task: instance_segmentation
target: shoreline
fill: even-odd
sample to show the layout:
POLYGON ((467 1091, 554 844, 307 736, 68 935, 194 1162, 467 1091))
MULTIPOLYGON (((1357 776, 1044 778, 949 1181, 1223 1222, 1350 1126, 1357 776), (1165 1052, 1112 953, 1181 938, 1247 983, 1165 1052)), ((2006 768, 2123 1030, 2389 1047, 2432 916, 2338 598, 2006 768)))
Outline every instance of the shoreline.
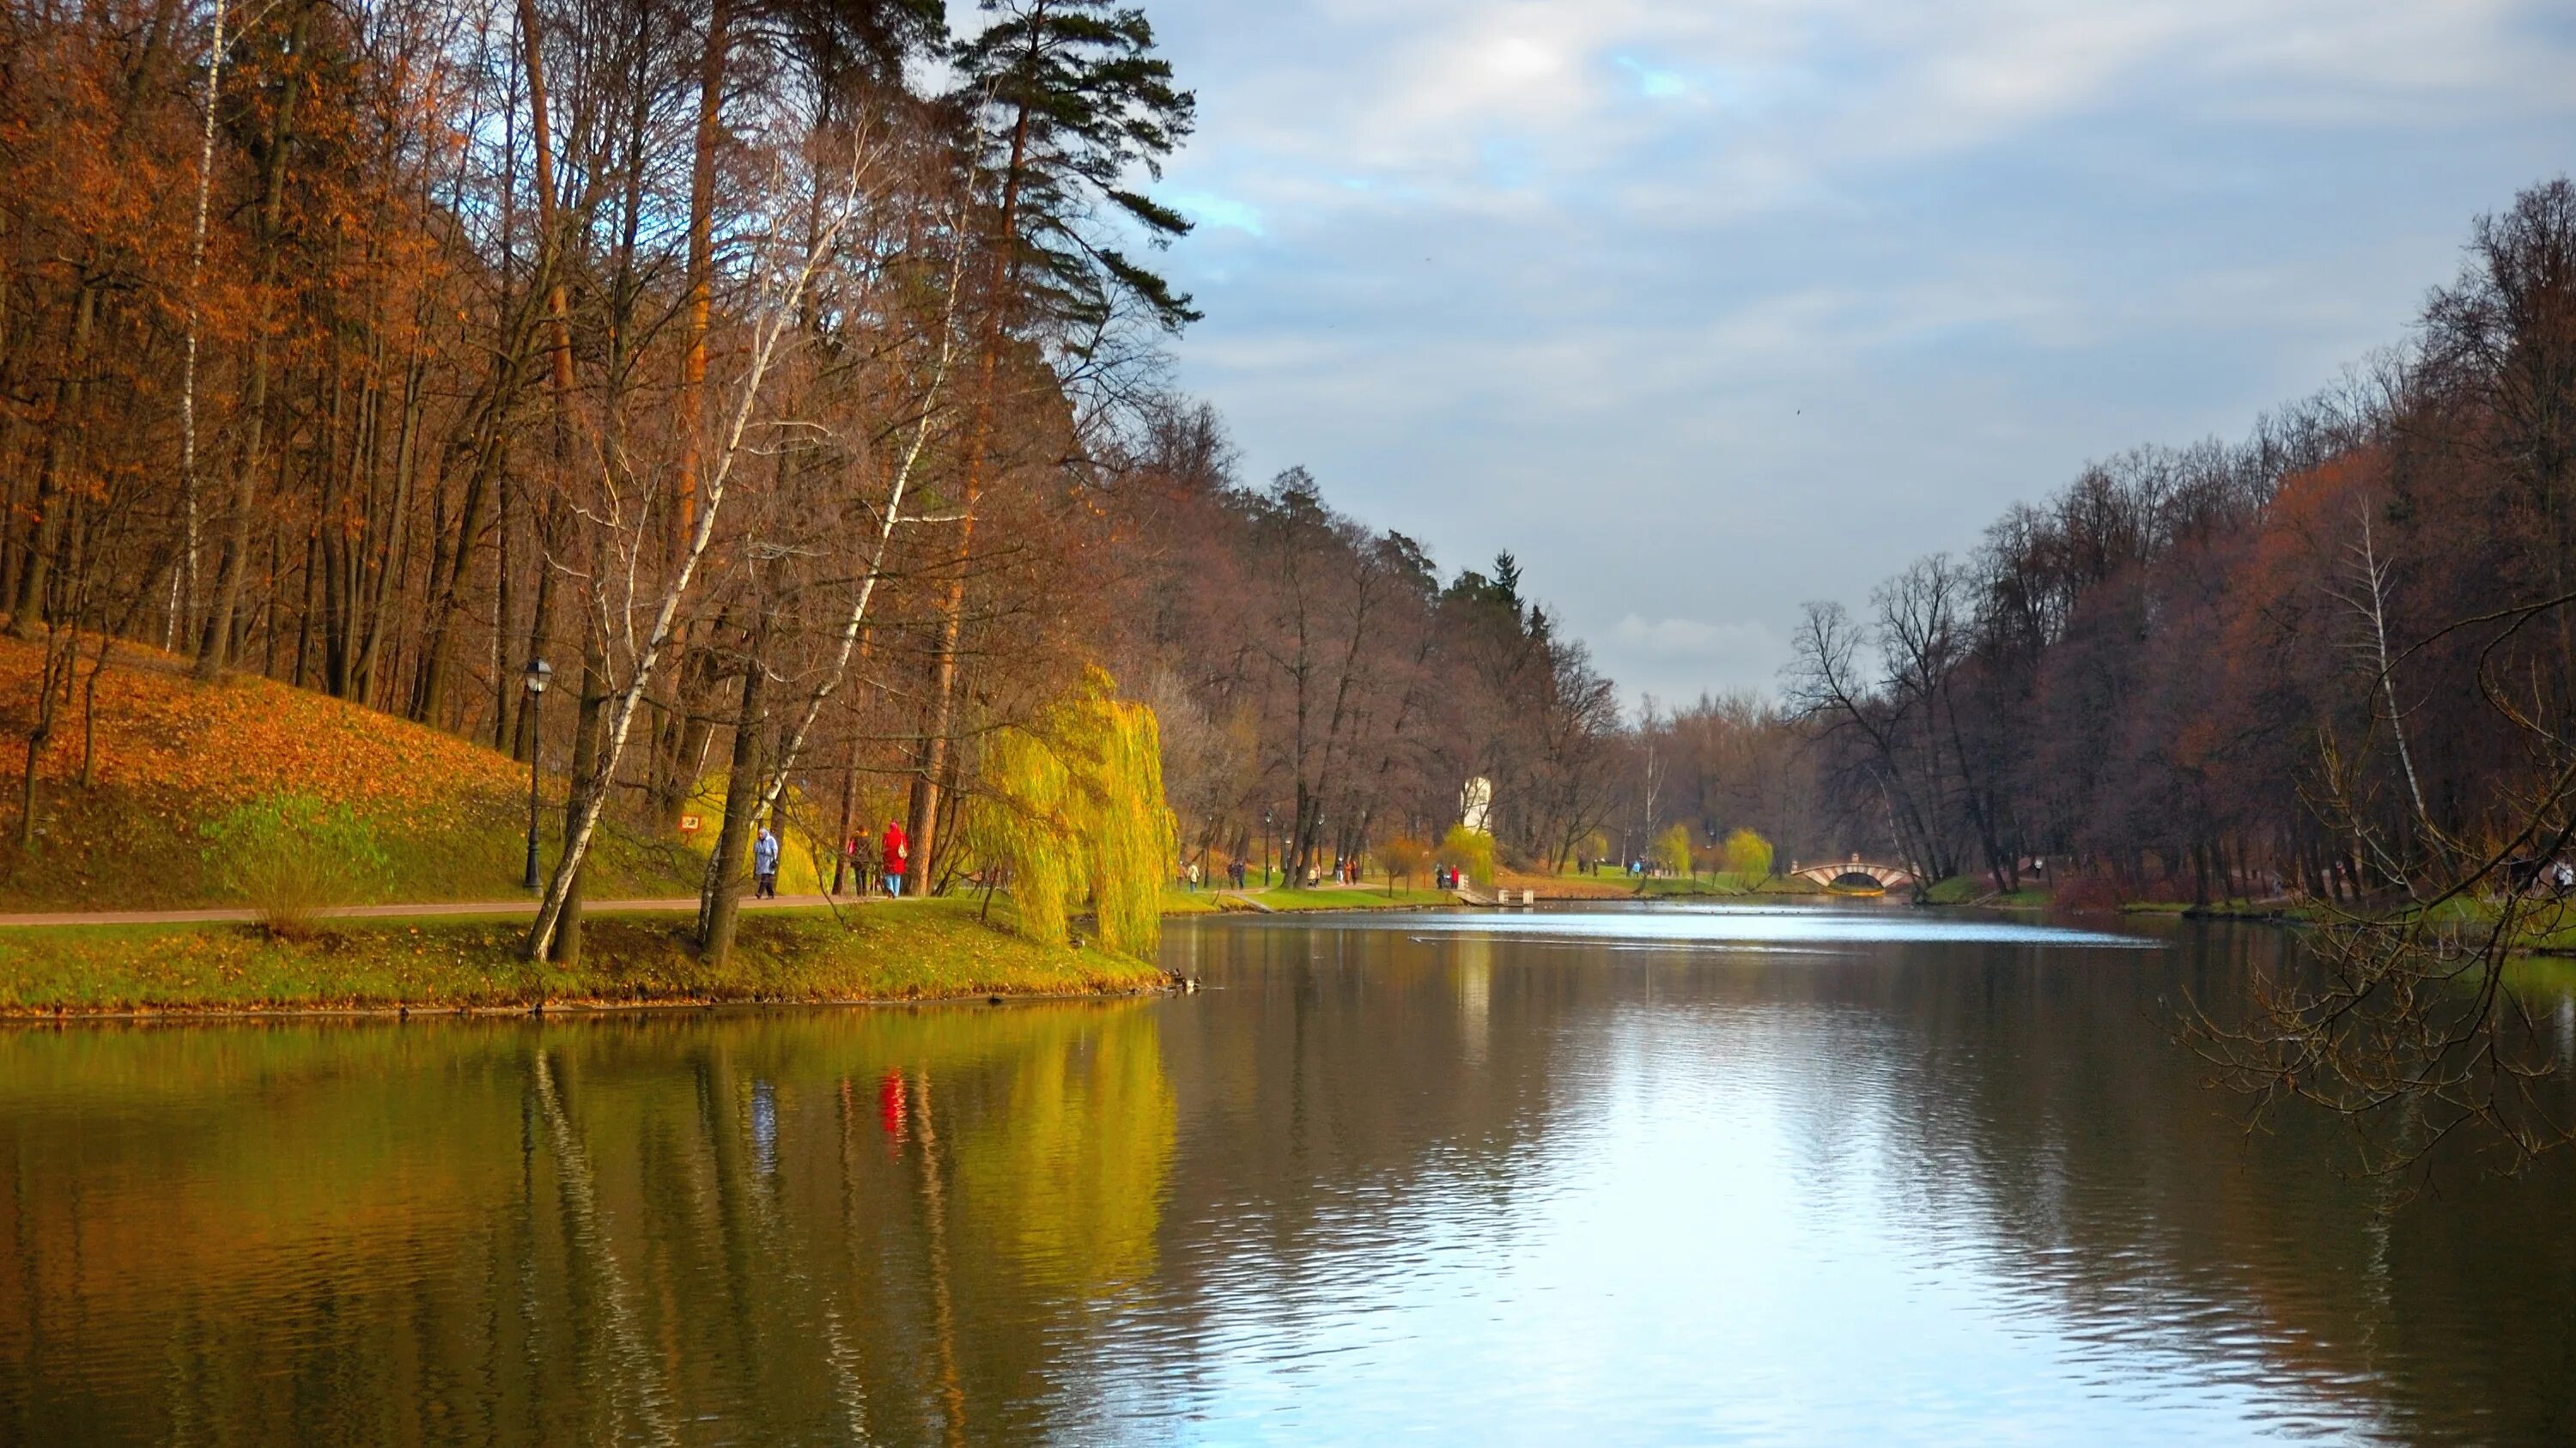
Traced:
POLYGON ((586 919, 582 960, 569 968, 520 956, 523 928, 516 920, 450 916, 347 919, 292 939, 239 923, 91 924, 17 928, 0 933, 0 1023, 38 1024, 72 1020, 391 1018, 821 1005, 847 1006, 1144 995, 1181 985, 1159 965, 1088 947, 1042 945, 1008 931, 1006 913, 989 921, 976 900, 954 897, 834 916, 822 910, 769 909, 743 916, 733 954, 719 967, 697 959, 685 915, 601 913, 586 919))
POLYGON ((596 1018, 691 1011, 739 1011, 824 1009, 863 1010, 1128 1000, 1191 992, 1195 984, 1167 973, 1159 983, 1085 991, 1005 991, 997 993, 899 997, 661 997, 646 999, 564 998, 526 1004, 335 1006, 285 1003, 249 1006, 187 1005, 126 1009, 0 1009, 0 1037, 12 1031, 90 1024, 152 1025, 227 1022, 366 1022, 542 1020, 555 1017, 596 1018))

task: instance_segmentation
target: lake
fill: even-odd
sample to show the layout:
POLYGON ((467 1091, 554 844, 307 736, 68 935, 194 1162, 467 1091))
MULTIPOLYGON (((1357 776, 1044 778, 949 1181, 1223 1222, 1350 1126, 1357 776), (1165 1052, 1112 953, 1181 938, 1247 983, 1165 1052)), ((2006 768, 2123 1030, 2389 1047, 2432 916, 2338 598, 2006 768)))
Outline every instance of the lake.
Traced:
MULTIPOLYGON (((1568 912, 1228 918, 1175 923, 1165 950, 1204 990, 1143 1001, 634 1013, 582 1018, 18 1027, 0 1036, 0 1441, 19 1443, 757 1444, 1074 1442, 2143 1443, 2269 1441, 2576 1442, 2576 1174, 2563 1159, 2505 1180, 2463 1157, 2419 1191, 2349 1175, 2350 1149, 2331 1122, 2289 1116, 2256 1135, 2174 1035, 2179 1001, 2224 998, 2251 965, 2291 947, 2276 930, 2106 918, 2056 923, 1878 908, 1672 906, 1568 912)), ((2576 1059, 2576 996, 2536 1001, 2561 1053, 2576 1059)))

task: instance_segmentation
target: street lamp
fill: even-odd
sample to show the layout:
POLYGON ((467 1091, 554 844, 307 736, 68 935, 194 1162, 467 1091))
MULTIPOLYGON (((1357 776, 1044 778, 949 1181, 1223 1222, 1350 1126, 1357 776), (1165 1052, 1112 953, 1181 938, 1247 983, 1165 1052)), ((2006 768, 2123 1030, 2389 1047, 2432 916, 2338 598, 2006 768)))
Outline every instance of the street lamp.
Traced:
POLYGON ((1264 808, 1264 874, 1263 889, 1268 889, 1271 884, 1271 846, 1274 835, 1272 810, 1264 808))
POLYGON ((523 685, 530 697, 531 716, 529 734, 531 744, 527 842, 523 887, 533 891, 539 887, 539 764, 542 743, 541 722, 542 699, 554 671, 543 658, 533 658, 523 670, 523 685))

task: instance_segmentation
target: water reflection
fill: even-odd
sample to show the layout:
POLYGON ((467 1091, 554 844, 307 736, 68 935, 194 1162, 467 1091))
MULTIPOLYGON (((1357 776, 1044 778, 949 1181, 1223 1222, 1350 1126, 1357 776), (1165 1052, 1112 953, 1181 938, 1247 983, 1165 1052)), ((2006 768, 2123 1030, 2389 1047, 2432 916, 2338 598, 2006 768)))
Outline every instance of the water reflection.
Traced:
MULTIPOLYGON (((0 1442, 950 1443, 1046 1440, 1987 1441, 2174 1442, 2305 1434, 2398 1441, 2564 1442, 2576 1438, 2576 1380, 2562 1362, 2576 1291, 2566 1163, 2510 1183, 2462 1167, 2417 1198, 2338 1176, 2339 1138, 2313 1120, 2249 1139, 2168 1037, 2175 999, 2225 1000, 2277 934, 2151 924, 2158 950, 2006 920, 1888 938, 1901 912, 1858 912, 1736 949, 1741 911, 1209 923, 1173 934, 1211 988, 1158 1003, 631 1017, 604 1021, 47 1030, 0 1036, 0 1442)), ((2569 1030, 2563 981, 2529 980, 2542 1030, 2569 1030)))
POLYGON ((1551 909, 1512 912, 1337 916, 1327 928, 1404 931, 1418 935, 1447 934, 1517 940, 1617 941, 1640 947, 1692 944, 1739 946, 1771 942, 1847 945, 1892 942, 1920 942, 2108 948, 2155 948, 2155 939, 1997 914, 1940 914, 1895 906, 1843 908, 1821 905, 1693 904, 1617 908, 1551 909))
POLYGON ((5 1441, 470 1442, 960 1441, 1033 1431, 1029 1412, 1100 1293, 1150 1269, 1175 1117, 1149 1005, 1015 1011, 842 1012, 503 1025, 244 1027, 20 1033, 0 1062, 13 1257, 0 1282, 0 1430, 5 1441))

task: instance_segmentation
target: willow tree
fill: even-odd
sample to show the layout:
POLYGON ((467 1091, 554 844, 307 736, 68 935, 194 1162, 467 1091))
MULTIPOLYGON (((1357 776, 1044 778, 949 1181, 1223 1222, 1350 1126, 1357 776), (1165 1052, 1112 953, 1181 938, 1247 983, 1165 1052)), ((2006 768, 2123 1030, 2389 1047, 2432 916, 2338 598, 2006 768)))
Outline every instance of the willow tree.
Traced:
POLYGON ((1116 698, 1108 675, 1094 668, 1077 688, 1028 727, 1002 730, 986 746, 982 772, 988 791, 965 825, 966 845, 988 870, 998 870, 1009 882, 1020 933, 1046 944, 1067 943, 1072 910, 1088 902, 1096 919, 1096 938, 1105 948, 1140 958, 1149 957, 1160 943, 1160 891, 1174 864, 1174 821, 1163 790, 1159 725, 1149 706, 1116 698))

